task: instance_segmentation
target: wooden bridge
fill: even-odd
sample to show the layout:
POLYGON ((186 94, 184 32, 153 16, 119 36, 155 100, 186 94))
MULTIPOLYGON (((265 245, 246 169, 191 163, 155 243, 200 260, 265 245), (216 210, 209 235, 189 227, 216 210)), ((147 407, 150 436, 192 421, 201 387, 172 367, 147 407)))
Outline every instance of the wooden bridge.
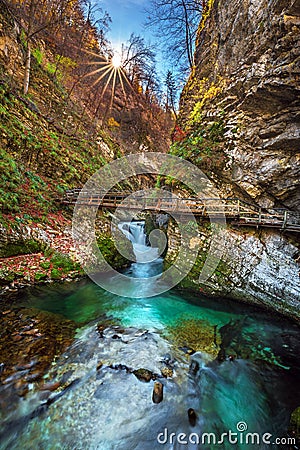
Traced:
POLYGON ((227 221, 236 226, 245 226, 266 227, 275 228, 291 232, 300 232, 300 214, 284 209, 265 209, 244 201, 237 198, 219 199, 210 198, 204 201, 199 198, 171 198, 171 195, 164 197, 160 196, 146 197, 138 193, 120 192, 111 192, 104 195, 101 191, 86 192, 79 189, 67 190, 60 202, 64 204, 76 204, 80 192, 80 196, 79 205, 96 206, 102 209, 113 210, 117 208, 128 210, 150 210, 159 213, 165 213, 175 217, 178 216, 183 216, 191 213, 195 216, 204 220, 217 219, 225 216, 227 221))

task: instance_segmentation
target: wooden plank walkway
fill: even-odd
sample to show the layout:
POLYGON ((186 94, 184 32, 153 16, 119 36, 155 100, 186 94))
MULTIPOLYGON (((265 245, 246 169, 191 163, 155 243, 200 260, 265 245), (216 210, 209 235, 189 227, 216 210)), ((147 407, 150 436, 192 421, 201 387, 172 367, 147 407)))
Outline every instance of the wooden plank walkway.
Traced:
POLYGON ((80 198, 79 205, 96 206, 102 209, 114 210, 118 208, 126 210, 149 210, 159 212, 168 213, 174 216, 183 216, 191 213, 195 216, 208 220, 221 218, 225 216, 227 221, 230 221, 232 225, 241 226, 269 227, 294 232, 300 232, 300 214, 284 209, 265 209, 236 198, 230 199, 217 199, 211 198, 204 201, 199 198, 177 198, 173 199, 169 197, 146 197, 128 192, 111 192, 105 195, 100 191, 91 193, 82 191, 79 189, 67 190, 60 202, 64 204, 76 204, 80 192, 80 198))

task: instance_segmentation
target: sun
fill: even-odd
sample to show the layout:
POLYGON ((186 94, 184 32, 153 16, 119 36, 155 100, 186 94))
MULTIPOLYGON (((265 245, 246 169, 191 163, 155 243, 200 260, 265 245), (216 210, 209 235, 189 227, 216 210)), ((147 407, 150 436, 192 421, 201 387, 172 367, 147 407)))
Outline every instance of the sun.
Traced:
POLYGON ((91 84, 90 89, 97 85, 103 80, 105 84, 101 89, 99 102, 96 113, 100 107, 100 103, 103 98, 110 84, 111 88, 111 97, 109 106, 107 110, 111 110, 116 92, 116 87, 119 82, 124 96, 127 99, 127 95, 124 84, 127 84, 133 92, 135 92, 133 87, 129 81, 127 75, 125 68, 124 60, 122 58, 122 52, 115 51, 112 56, 108 56, 100 55, 91 51, 87 51, 85 52, 92 56, 94 60, 84 63, 90 66, 95 65, 96 69, 84 74, 81 79, 84 79, 88 77, 97 75, 96 80, 91 84))
POLYGON ((121 67, 122 63, 121 56, 117 53, 115 53, 112 58, 111 61, 112 64, 115 69, 116 67, 116 69, 121 67))

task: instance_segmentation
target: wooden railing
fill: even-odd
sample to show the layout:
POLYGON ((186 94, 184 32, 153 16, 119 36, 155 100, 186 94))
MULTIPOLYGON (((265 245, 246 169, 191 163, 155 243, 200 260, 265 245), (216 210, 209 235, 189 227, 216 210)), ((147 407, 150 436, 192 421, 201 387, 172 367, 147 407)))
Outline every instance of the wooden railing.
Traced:
POLYGON ((67 190, 61 201, 64 204, 74 204, 78 201, 79 205, 96 206, 102 209, 109 209, 113 210, 117 208, 128 210, 150 210, 160 212, 168 213, 173 216, 184 215, 191 213, 195 216, 205 219, 216 219, 224 217, 234 225, 241 226, 271 227, 294 232, 300 232, 300 214, 284 209, 265 209, 244 201, 237 198, 221 199, 180 198, 168 196, 164 197, 159 196, 145 197, 137 193, 121 192, 112 192, 105 194, 101 191, 86 192, 79 189, 67 190))

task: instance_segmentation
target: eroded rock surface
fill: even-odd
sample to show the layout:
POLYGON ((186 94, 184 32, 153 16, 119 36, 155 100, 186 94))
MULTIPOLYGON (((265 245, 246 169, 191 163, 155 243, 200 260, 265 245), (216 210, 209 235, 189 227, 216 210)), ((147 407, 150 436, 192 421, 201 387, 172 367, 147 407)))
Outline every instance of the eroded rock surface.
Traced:
MULTIPOLYGON (((299 106, 299 63, 300 47, 299 40, 300 12, 299 3, 294 0, 262 0, 258 2, 247 0, 212 0, 207 2, 197 37, 194 68, 181 96, 178 128, 173 137, 172 153, 190 160, 199 167, 215 184, 221 197, 237 197, 266 208, 287 208, 299 214, 300 199, 299 106)), ((234 229, 229 226, 219 236, 218 247, 222 247, 222 255, 218 267, 202 287, 198 283, 199 274, 210 251, 211 238, 208 225, 204 223, 200 227, 200 236, 198 242, 190 243, 199 250, 196 264, 182 284, 215 296, 226 297, 263 305, 294 317, 299 317, 300 284, 299 275, 299 233, 289 235, 278 230, 247 228, 234 229)), ((176 257, 178 242, 176 229, 169 224, 169 247, 166 264, 170 264, 176 257)))
MULTIPOLYGON (((300 9, 294 0, 252 2, 248 0, 226 0, 221 2, 216 0, 212 4, 211 10, 204 16, 198 36, 195 58, 195 68, 182 94, 180 118, 181 125, 188 134, 198 128, 205 129, 222 123, 222 152, 227 164, 218 164, 211 176, 220 181, 221 189, 228 194, 237 194, 253 199, 262 206, 278 205, 296 209, 300 206, 300 189, 299 185, 300 167, 299 140, 300 131, 299 122, 299 64, 300 46, 299 41, 300 9)), ((206 151, 199 146, 200 154, 206 151)), ((216 134, 210 139, 216 142, 216 134)), ((210 156, 214 159, 214 151, 210 156)))

